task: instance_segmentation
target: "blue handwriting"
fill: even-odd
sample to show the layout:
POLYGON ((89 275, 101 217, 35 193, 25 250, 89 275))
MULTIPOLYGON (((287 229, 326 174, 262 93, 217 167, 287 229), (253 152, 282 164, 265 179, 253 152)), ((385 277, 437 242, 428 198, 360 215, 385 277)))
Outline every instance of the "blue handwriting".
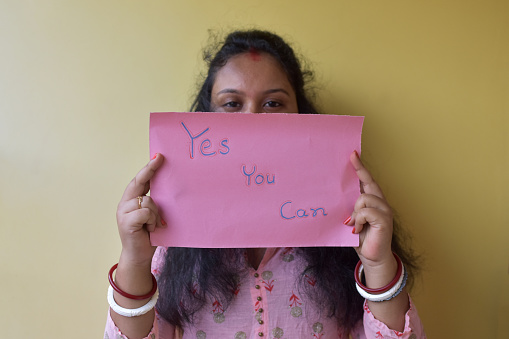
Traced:
MULTIPOLYGON (((230 149, 228 145, 229 140, 226 138, 221 140, 219 148, 217 151, 212 149, 212 143, 210 139, 206 138, 201 141, 199 148, 200 154, 204 156, 214 156, 219 152, 220 154, 225 155, 229 153, 230 149)), ((195 155, 194 150, 195 152, 194 141, 203 135, 211 129, 207 128, 194 136, 191 132, 182 121, 181 124, 187 133, 191 140, 190 151, 190 158, 194 159, 195 155)))
POLYGON ((242 172, 246 177, 246 185, 249 186, 251 185, 251 178, 254 174, 254 180, 253 180, 256 185, 261 185, 265 182, 270 185, 271 184, 275 184, 275 174, 272 174, 272 179, 271 181, 270 174, 266 174, 266 177, 264 174, 258 173, 255 176, 256 169, 256 165, 253 165, 252 171, 250 172, 246 172, 246 165, 242 165, 242 172))
POLYGON ((291 207, 292 201, 287 201, 281 205, 280 210, 280 215, 283 219, 290 220, 296 218, 306 218, 312 216, 313 218, 318 216, 318 212, 321 211, 321 215, 323 216, 327 216, 328 215, 325 210, 325 209, 321 207, 317 208, 309 208, 309 211, 305 209, 299 209, 293 213, 291 207), (286 209, 284 207, 288 205, 286 209), (284 212, 283 209, 284 209, 286 210, 284 212))

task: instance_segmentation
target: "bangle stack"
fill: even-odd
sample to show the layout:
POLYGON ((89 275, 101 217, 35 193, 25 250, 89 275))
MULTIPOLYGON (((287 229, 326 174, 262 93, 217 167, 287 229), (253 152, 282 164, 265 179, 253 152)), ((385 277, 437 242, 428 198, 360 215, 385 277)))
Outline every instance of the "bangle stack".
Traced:
POLYGON ((133 295, 121 290, 116 284, 113 278, 113 273, 118 266, 116 263, 110 270, 108 276, 109 281, 110 285, 108 289, 107 299, 111 309, 116 313, 123 316, 128 317, 135 317, 140 316, 147 313, 154 308, 157 302, 159 293, 158 292, 157 282, 153 274, 152 276, 153 286, 151 291, 147 295, 137 296, 133 295), (114 299, 114 291, 125 297, 129 299, 135 300, 139 300, 150 299, 147 304, 135 309, 127 309, 122 307, 118 305, 114 299))
POLYGON ((354 275, 355 275, 356 286, 357 290, 361 296, 370 301, 376 302, 380 302, 387 301, 392 299, 401 293, 406 284, 408 274, 403 265, 400 258, 394 253, 393 254, 397 262, 397 271, 394 279, 390 283, 385 286, 380 288, 374 289, 369 288, 364 285, 361 280, 362 278, 363 266, 360 260, 356 266, 354 275))

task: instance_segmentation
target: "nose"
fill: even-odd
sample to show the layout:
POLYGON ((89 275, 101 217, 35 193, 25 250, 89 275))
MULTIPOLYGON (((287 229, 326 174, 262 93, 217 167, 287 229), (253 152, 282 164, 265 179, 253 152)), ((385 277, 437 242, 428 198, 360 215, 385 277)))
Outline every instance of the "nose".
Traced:
POLYGON ((250 102, 245 102, 243 106, 242 112, 247 113, 264 113, 263 107, 258 104, 257 102, 253 101, 248 101, 250 102))

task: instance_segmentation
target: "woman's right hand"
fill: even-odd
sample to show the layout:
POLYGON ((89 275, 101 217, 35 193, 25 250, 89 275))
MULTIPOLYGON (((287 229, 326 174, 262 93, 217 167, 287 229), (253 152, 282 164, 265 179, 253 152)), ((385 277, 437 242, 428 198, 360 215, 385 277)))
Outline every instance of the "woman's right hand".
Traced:
MULTIPOLYGON (((162 154, 157 155, 142 169, 128 185, 117 208, 117 223, 122 245, 122 251, 115 276, 115 283, 123 291, 130 294, 141 296, 146 295, 153 287, 153 283, 151 271, 151 263, 156 247, 151 245, 149 234, 159 227, 163 227, 165 222, 161 220, 156 204, 147 194, 150 188, 150 181, 157 170, 163 162, 162 154), (140 204, 138 197, 142 197, 140 204)), ((135 317, 124 317, 112 311, 111 316, 118 329, 129 338, 146 337, 153 325, 154 319, 154 309, 141 316, 135 317)), ((114 298, 119 306, 130 309, 136 309, 146 304, 148 300, 136 300, 124 297, 115 291, 114 298)))
POLYGON ((136 265, 149 266, 156 248, 150 244, 149 232, 153 232, 158 227, 163 227, 167 224, 161 219, 156 205, 150 196, 146 196, 150 188, 150 180, 163 162, 164 158, 161 154, 156 154, 143 169, 142 168, 128 185, 118 205, 116 214, 119 233, 122 244, 122 248, 121 261, 136 265), (138 197, 142 197, 141 204, 141 209, 138 197))

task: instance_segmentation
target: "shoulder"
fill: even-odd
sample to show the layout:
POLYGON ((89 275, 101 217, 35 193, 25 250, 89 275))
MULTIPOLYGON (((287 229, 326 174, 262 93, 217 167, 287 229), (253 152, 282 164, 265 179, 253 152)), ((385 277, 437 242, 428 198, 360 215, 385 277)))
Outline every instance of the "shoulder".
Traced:
POLYGON ((151 269, 153 274, 157 277, 159 276, 163 267, 164 267, 165 257, 167 251, 167 247, 163 247, 159 246, 160 247, 157 247, 153 257, 152 260, 151 269))

